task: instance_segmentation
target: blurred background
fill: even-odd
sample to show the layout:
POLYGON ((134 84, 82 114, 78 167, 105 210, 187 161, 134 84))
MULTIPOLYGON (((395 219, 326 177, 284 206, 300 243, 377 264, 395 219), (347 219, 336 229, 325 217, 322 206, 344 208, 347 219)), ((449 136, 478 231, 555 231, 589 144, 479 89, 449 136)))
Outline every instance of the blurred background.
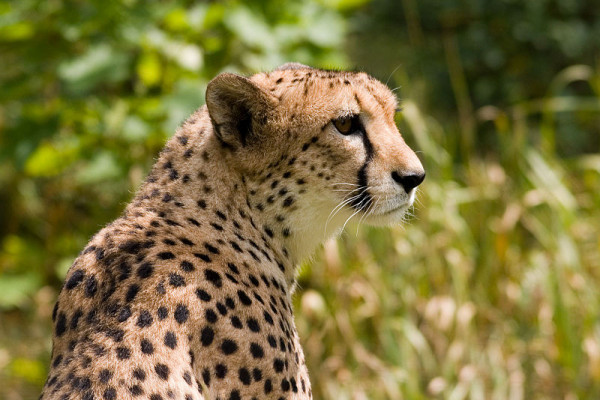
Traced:
POLYGON ((428 172, 411 219, 401 226, 385 229, 351 226, 341 240, 328 242, 302 269, 295 301, 297 320, 317 399, 600 399, 600 5, 597 0, 258 0, 254 1, 12 0, 0 2, 0 399, 36 399, 45 379, 51 346, 51 311, 64 276, 73 259, 96 231, 119 215, 143 179, 162 145, 180 123, 204 101, 205 84, 221 70, 248 74, 273 68, 287 61, 299 61, 317 67, 365 70, 389 85, 399 96, 403 109, 396 120, 407 141, 418 152, 428 172))

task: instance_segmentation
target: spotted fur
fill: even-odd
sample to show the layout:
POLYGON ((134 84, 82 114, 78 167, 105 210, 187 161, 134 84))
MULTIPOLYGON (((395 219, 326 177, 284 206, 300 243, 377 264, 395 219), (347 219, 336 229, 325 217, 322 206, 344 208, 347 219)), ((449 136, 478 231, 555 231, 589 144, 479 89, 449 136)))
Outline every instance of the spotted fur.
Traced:
POLYGON ((207 87, 206 105, 193 114, 169 141, 137 195, 122 216, 95 235, 70 268, 53 314, 54 336, 51 366, 41 399, 143 399, 156 400, 179 399, 311 399, 312 395, 305 360, 294 324, 291 297, 294 287, 295 266, 325 239, 339 232, 348 218, 355 214, 373 224, 388 224, 399 220, 414 199, 414 189, 425 176, 419 160, 403 141, 394 123, 396 99, 384 85, 363 73, 325 71, 289 63, 277 70, 246 78, 231 74, 218 75, 207 87), (356 130, 345 135, 335 128, 340 118, 351 118, 356 130))

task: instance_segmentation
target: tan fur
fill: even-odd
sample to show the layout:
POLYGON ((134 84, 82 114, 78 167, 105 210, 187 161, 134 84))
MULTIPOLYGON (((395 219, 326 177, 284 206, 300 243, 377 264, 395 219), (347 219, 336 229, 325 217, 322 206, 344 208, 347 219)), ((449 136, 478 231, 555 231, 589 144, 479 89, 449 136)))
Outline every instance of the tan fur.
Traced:
POLYGON ((296 265, 327 238, 337 233, 353 213, 376 225, 398 222, 415 197, 413 188, 407 192, 390 174, 422 176, 424 171, 414 152, 407 147, 394 125, 395 98, 384 85, 363 73, 322 71, 292 63, 270 73, 257 74, 249 79, 230 74, 220 75, 208 85, 206 105, 190 117, 166 146, 141 189, 122 216, 95 235, 69 271, 54 313, 55 334, 51 369, 41 398, 46 399, 279 399, 312 399, 307 370, 293 319, 291 303, 296 265), (341 135, 330 121, 348 115, 359 115, 365 134, 341 135), (367 193, 361 203, 335 207, 360 192, 367 193), (361 168, 368 187, 358 187, 361 168))

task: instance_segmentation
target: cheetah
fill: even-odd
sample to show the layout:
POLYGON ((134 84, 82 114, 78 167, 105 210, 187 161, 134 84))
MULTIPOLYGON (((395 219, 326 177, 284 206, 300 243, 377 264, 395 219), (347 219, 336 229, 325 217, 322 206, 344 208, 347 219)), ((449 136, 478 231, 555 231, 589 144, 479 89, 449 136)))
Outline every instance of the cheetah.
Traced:
POLYGON ((312 399, 312 393, 305 359, 294 323, 291 297, 294 290, 296 266, 326 239, 339 233, 350 216, 358 216, 374 226, 397 223, 414 201, 416 188, 426 175, 417 155, 406 145, 394 122, 397 100, 386 86, 363 72, 327 71, 292 63, 267 73, 259 73, 248 78, 230 73, 219 74, 206 87, 206 104, 185 121, 166 145, 138 193, 119 218, 98 232, 75 260, 68 273, 52 315, 54 333, 50 370, 40 399, 136 399, 165 400, 312 399))

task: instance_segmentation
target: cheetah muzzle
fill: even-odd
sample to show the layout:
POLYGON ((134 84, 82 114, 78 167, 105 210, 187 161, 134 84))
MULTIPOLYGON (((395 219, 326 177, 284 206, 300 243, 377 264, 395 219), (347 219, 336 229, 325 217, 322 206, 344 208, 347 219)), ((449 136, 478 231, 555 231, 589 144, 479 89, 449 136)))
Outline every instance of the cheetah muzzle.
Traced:
POLYGON ((348 219, 355 215, 369 224, 383 225, 397 223, 414 201, 415 189, 426 175, 415 153, 405 144, 395 124, 396 99, 386 86, 364 73, 324 71, 297 64, 287 64, 274 71, 246 77, 225 73, 218 76, 207 86, 206 103, 187 120, 167 144, 138 193, 121 217, 97 233, 71 266, 53 313, 54 333, 51 366, 41 399, 196 399, 311 399, 312 395, 305 360, 294 323, 291 299, 295 281, 295 266, 326 239, 340 232, 348 219))

